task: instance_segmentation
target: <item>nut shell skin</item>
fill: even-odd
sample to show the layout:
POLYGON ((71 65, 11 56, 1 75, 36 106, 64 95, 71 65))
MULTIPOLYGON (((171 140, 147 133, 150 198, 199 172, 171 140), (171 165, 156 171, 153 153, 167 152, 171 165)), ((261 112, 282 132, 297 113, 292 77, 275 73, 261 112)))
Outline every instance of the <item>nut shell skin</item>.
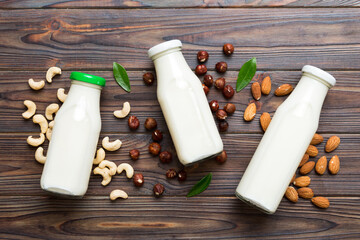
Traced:
POLYGON ((154 194, 156 197, 160 197, 163 193, 165 189, 163 185, 159 183, 158 183, 154 185, 153 190, 154 194))
POLYGON ((229 99, 233 97, 235 92, 232 86, 230 85, 226 85, 223 90, 223 96, 227 99, 229 99))

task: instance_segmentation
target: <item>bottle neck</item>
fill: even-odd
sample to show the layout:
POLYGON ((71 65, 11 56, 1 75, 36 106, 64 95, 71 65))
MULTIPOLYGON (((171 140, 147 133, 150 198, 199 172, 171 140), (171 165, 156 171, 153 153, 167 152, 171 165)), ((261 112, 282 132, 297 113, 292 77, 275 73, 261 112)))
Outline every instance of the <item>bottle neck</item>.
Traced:
POLYGON ((312 105, 313 109, 319 112, 320 114, 321 109, 329 88, 323 81, 319 81, 319 79, 309 74, 303 74, 303 75, 300 80, 293 92, 289 97, 289 101, 293 100, 297 101, 308 102, 312 105))
POLYGON ((192 73, 192 71, 188 65, 179 47, 174 49, 169 49, 169 50, 154 56, 153 60, 158 78, 158 83, 162 83, 160 82, 165 81, 175 78, 178 78, 182 76, 186 73, 192 73))

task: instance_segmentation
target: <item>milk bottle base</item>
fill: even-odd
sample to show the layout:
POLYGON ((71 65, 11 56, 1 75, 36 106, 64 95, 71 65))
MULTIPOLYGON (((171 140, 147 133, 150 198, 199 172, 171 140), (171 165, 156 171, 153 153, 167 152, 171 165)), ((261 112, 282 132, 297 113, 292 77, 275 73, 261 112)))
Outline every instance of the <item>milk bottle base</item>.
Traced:
POLYGON ((55 187, 48 187, 46 188, 42 187, 43 190, 51 195, 64 198, 68 198, 79 199, 83 197, 83 195, 76 195, 73 193, 67 190, 61 188, 55 187))
POLYGON ((179 159, 179 160, 183 165, 187 167, 187 166, 191 166, 195 164, 197 164, 210 159, 215 157, 220 154, 223 150, 222 148, 222 150, 216 153, 212 154, 208 156, 202 157, 198 159, 196 159, 192 161, 188 161, 184 160, 186 161, 179 159))
POLYGON ((265 207, 256 201, 253 200, 242 195, 236 191, 235 194, 237 198, 249 205, 254 207, 259 210, 267 214, 271 214, 275 213, 276 210, 271 210, 265 207))

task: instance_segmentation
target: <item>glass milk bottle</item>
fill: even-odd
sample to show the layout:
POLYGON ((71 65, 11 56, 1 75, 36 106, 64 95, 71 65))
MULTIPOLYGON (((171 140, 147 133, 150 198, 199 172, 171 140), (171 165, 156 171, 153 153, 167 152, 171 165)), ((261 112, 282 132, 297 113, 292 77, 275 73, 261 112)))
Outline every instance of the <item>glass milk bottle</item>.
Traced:
POLYGON ((207 99, 199 79, 192 71, 186 62, 181 51, 182 43, 178 40, 172 40, 157 45, 148 50, 148 55, 153 61, 156 69, 157 79, 157 97, 168 127, 180 162, 184 165, 189 165, 204 159, 210 158, 222 152, 223 148, 223 144, 210 109, 207 99))
POLYGON ((86 193, 91 172, 94 157, 101 128, 100 107, 100 94, 102 89, 105 85, 105 79, 97 76, 76 72, 72 72, 70 76, 72 83, 66 100, 59 110, 56 115, 51 139, 47 153, 47 158, 44 167, 41 179, 41 187, 45 190, 56 194, 77 197, 81 197, 86 193))
POLYGON ((336 81, 334 77, 328 73, 318 68, 307 65, 302 68, 303 73, 299 82, 294 90, 288 98, 279 106, 274 115, 245 172, 236 190, 236 196, 245 202, 256 207, 265 212, 271 214, 275 212, 293 176, 317 129, 321 110, 324 100, 329 89, 335 85, 336 81))

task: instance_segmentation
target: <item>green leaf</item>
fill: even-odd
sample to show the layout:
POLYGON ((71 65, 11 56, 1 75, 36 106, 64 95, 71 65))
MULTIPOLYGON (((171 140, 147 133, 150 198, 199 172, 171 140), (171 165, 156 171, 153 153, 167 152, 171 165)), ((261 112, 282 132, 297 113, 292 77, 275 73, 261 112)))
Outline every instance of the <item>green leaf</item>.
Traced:
POLYGON ((187 197, 191 197, 201 193, 206 190, 210 183, 212 178, 212 173, 210 173, 204 177, 198 182, 194 185, 187 195, 187 197))
POLYGON ((123 88, 125 91, 130 92, 131 90, 129 79, 129 78, 126 71, 124 67, 119 64, 115 62, 113 62, 113 74, 115 79, 119 86, 123 88))
POLYGON ((254 76, 256 72, 256 59, 257 58, 253 57, 244 64, 243 65, 240 70, 238 75, 236 87, 236 91, 238 92, 247 86, 250 82, 254 76))

